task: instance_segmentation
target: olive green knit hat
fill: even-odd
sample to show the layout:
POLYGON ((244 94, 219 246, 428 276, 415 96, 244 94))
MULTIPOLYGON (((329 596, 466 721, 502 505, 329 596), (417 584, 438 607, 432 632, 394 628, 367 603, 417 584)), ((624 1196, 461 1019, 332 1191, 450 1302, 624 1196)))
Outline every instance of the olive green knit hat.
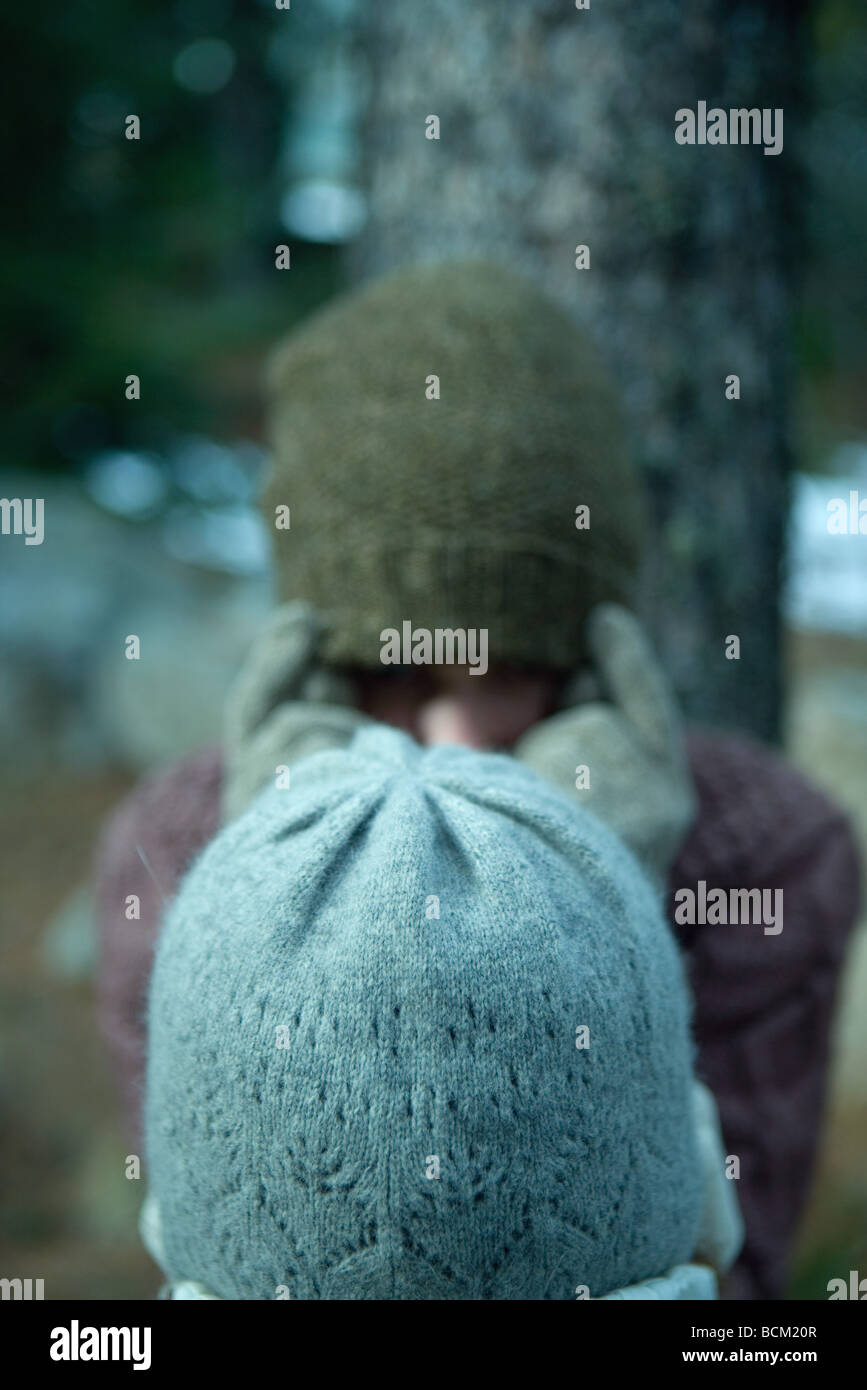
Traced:
POLYGON ((378 667, 382 630, 410 621, 420 628, 488 629, 489 660, 572 669, 581 653, 580 633, 588 610, 604 598, 631 603, 642 528, 641 487, 622 440, 619 407, 580 328, 532 286, 507 269, 483 261, 412 266, 338 299, 304 323, 274 355, 269 373, 272 466, 263 501, 275 552, 279 600, 305 599, 315 606, 327 627, 321 655, 329 663, 378 667), (276 508, 289 508, 289 528, 275 527, 276 508), (575 526, 579 506, 589 506, 589 529, 575 526))

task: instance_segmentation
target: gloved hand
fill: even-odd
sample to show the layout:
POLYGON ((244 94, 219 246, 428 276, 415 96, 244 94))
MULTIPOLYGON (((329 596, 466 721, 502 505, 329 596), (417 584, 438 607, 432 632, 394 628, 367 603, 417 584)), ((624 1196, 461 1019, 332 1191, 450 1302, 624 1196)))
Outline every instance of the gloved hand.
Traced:
POLYGON ((621 836, 661 889, 692 821, 696 804, 682 739, 679 717, 665 678, 637 619, 622 606, 605 602, 592 610, 587 621, 587 642, 594 668, 587 678, 571 683, 571 692, 595 688, 604 698, 592 698, 554 715, 529 729, 515 744, 514 755, 602 819, 621 836), (587 767, 589 784, 581 788, 576 769, 587 767))
POLYGON ((299 601, 278 608, 253 646, 227 698, 224 716, 224 775, 222 806, 224 823, 235 818, 276 775, 278 767, 290 765, 315 752, 348 744, 358 727, 371 721, 352 706, 354 691, 350 680, 317 664, 317 652, 323 628, 312 606, 299 601))
POLYGON ((743 1247, 744 1227, 736 1192, 737 1182, 725 1176, 726 1156, 716 1103, 712 1092, 696 1078, 693 1084, 693 1101, 700 1163, 703 1175, 704 1201, 701 1226, 694 1256, 712 1266, 722 1278, 729 1270, 743 1247))

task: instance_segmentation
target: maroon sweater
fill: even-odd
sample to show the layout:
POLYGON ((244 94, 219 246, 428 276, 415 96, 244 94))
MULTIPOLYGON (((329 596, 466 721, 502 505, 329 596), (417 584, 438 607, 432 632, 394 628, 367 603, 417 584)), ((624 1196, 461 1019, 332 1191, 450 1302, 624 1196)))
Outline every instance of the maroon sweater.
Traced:
MULTIPOLYGON (((690 887, 783 889, 783 929, 778 935, 767 935, 756 924, 675 926, 673 896, 668 917, 683 948, 695 996, 694 1026, 700 1074, 717 1098, 727 1153, 740 1157, 739 1197, 746 1228, 745 1248, 732 1274, 728 1293, 735 1298, 781 1298, 790 1248, 809 1187, 825 1102, 831 1016, 846 943, 859 911, 859 878, 855 844, 845 816, 774 753, 740 737, 694 731, 687 742, 698 799, 698 818, 673 868, 669 890, 690 887)), ((146 1047, 145 1009, 152 960, 162 914, 185 871, 219 827, 221 765, 218 752, 207 750, 145 780, 115 811, 105 827, 97 854, 96 889, 101 951, 99 985, 101 1023, 120 1079, 130 1134, 138 1145, 146 1047), (140 897, 140 920, 127 920, 124 903, 131 893, 140 897)))

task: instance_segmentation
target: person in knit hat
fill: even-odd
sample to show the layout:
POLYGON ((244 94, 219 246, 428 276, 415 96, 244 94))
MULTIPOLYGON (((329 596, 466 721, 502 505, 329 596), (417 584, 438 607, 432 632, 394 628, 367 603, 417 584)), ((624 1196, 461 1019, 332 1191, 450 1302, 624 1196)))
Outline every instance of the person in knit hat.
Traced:
POLYGON ((578 665, 586 616, 599 601, 632 602, 644 520, 641 490, 628 452, 616 400, 589 344, 571 319, 514 272, 482 260, 403 269, 332 303, 303 325, 273 357, 268 374, 272 463, 262 503, 272 537, 278 601, 309 601, 326 627, 321 653, 325 665, 381 672, 382 631, 409 619, 418 629, 485 629, 493 664, 568 674, 578 665))
POLYGON ((718 1143, 710 1158, 712 1198, 706 1177, 707 1140, 693 1072, 688 993, 679 956, 648 880, 617 837, 512 759, 449 746, 425 750, 402 732, 371 724, 342 746, 293 762, 291 788, 267 787, 213 840, 186 877, 161 934, 150 993, 145 1143, 150 1196, 143 1230, 177 1297, 237 1299, 437 1299, 710 1298, 717 1292, 711 1261, 730 1262, 740 1237, 736 1206, 718 1143), (724 1218, 709 1232, 708 1210, 726 1185, 724 1218))
MULTIPOLYGON (((272 643, 268 660, 258 650, 239 678, 244 697, 234 706, 242 725, 273 705, 285 680, 287 735, 300 755, 365 716, 405 730, 422 744, 451 743, 509 751, 584 802, 574 783, 579 763, 607 769, 609 794, 590 776, 596 808, 640 856, 664 897, 693 984, 699 1072, 718 1100, 728 1152, 739 1157, 746 1241, 726 1288, 737 1297, 782 1297, 791 1245, 810 1184, 826 1091, 831 1018, 845 951, 859 908, 859 870, 853 835, 842 811, 777 755, 747 739, 716 731, 680 730, 652 694, 655 675, 645 656, 639 704, 628 699, 629 665, 642 642, 617 642, 619 620, 587 621, 604 604, 632 606, 643 538, 641 484, 623 445, 619 406, 578 326, 509 269, 475 263, 411 268, 334 302, 297 328, 274 358, 269 374, 272 464, 262 508, 273 543, 281 606, 303 601, 310 621, 285 620, 287 646, 272 643), (785 890, 785 930, 773 938, 746 926, 685 925, 674 918, 674 893, 700 885, 719 890, 785 890), (490 660, 484 677, 457 665, 382 665, 380 636, 408 620, 417 628, 487 628, 490 660), (319 709, 319 733, 299 719, 299 705, 319 709), (609 638, 627 661, 598 659, 609 638)), ((162 917, 190 863, 259 778, 258 758, 273 771, 271 723, 239 760, 236 737, 150 776, 117 810, 102 835, 96 868, 102 1024, 119 1077, 131 1136, 139 1131, 146 1037, 145 999, 162 917), (141 916, 133 930, 123 911, 128 893, 139 897, 141 916)))

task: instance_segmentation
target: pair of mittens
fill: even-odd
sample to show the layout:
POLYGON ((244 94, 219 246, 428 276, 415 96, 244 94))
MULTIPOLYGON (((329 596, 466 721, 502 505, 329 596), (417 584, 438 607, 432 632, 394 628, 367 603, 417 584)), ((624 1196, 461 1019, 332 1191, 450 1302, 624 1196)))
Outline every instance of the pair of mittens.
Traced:
MULTIPOLYGON (((530 728, 515 744, 513 755, 599 817, 620 835, 658 885, 662 886, 695 815, 695 799, 685 753, 680 719, 666 680, 637 618, 617 604, 597 605, 587 620, 587 641, 594 669, 575 678, 567 694, 576 703, 530 728)), ((228 697, 225 714, 223 820, 233 820, 284 767, 320 750, 345 746, 368 718, 355 708, 351 680, 320 665, 318 652, 323 630, 320 618, 308 603, 296 602, 278 608, 254 645, 228 697)))

